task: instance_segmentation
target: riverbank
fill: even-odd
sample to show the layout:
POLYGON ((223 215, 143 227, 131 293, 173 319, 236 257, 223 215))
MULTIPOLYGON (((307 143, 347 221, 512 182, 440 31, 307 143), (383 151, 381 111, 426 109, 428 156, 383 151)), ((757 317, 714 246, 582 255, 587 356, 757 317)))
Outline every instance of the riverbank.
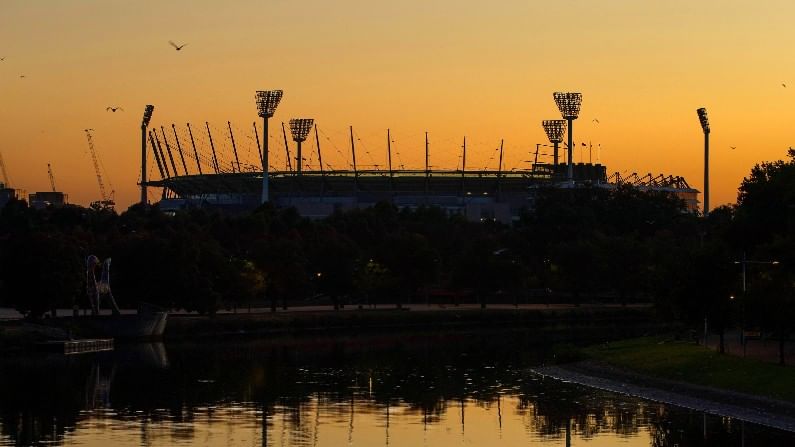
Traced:
MULTIPOLYGON (((384 333, 421 330, 443 331, 498 330, 506 329, 526 331, 541 343, 570 342, 586 343, 610 339, 619 339, 667 330, 668 326, 657 319, 653 309, 647 305, 625 306, 603 305, 521 305, 517 307, 509 305, 497 305, 482 309, 478 306, 463 305, 459 306, 413 305, 399 309, 394 307, 371 309, 350 307, 337 311, 330 308, 291 308, 287 310, 231 313, 220 313, 212 316, 178 313, 170 314, 164 337, 165 341, 271 337, 285 335, 384 333)), ((24 349, 49 337, 64 338, 64 333, 46 332, 47 327, 57 326, 57 322, 50 319, 40 325, 21 320, 0 321, 0 350, 24 349)))
POLYGON ((795 375, 792 368, 779 366, 773 363, 727 355, 721 355, 706 347, 670 337, 657 336, 628 339, 576 349, 564 350, 565 359, 578 361, 532 369, 534 373, 547 377, 687 408, 795 432, 795 375))
POLYGON ((170 317, 165 336, 167 340, 308 333, 378 332, 423 329, 454 330, 487 329, 524 329, 536 332, 548 341, 614 339, 650 333, 658 333, 666 328, 665 324, 658 322, 652 308, 648 306, 542 306, 522 307, 504 306, 482 309, 477 306, 450 306, 442 308, 437 306, 415 306, 411 308, 349 309, 340 311, 326 310, 296 310, 291 312, 219 314, 214 316, 176 315, 170 317))
POLYGON ((582 352, 587 358, 622 369, 654 377, 721 389, 795 402, 795 370, 789 367, 782 367, 772 363, 729 355, 722 355, 712 350, 690 342, 661 336, 630 339, 587 347, 582 352))
POLYGON ((795 403, 772 399, 754 395, 696 385, 644 375, 592 361, 584 361, 564 365, 533 368, 532 372, 544 377, 649 400, 690 409, 723 417, 728 417, 748 422, 791 432, 795 432, 795 403))

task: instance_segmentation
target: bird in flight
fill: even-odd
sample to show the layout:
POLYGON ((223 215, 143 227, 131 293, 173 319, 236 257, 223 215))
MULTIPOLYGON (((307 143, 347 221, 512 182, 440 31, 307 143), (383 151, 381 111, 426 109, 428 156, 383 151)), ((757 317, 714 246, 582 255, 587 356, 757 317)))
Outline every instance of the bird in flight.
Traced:
POLYGON ((598 124, 601 122, 597 119, 593 119, 592 121, 598 124))
POLYGON ((124 109, 118 106, 114 107, 110 106, 106 108, 106 111, 110 111, 115 113, 117 110, 122 111, 124 111, 124 109))
POLYGON ((780 84, 785 88, 788 86, 784 83, 780 84))
POLYGON ((0 57, 0 61, 4 61, 5 59, 5 57, 0 57))
POLYGON ((169 41, 169 44, 174 47, 177 51, 180 51, 183 47, 187 45, 187 42, 186 44, 178 45, 172 41, 169 41))
POLYGON ((731 149, 734 150, 736 149, 736 146, 730 146, 731 149))
POLYGON ((18 77, 22 78, 26 78, 26 75, 21 75, 18 77))

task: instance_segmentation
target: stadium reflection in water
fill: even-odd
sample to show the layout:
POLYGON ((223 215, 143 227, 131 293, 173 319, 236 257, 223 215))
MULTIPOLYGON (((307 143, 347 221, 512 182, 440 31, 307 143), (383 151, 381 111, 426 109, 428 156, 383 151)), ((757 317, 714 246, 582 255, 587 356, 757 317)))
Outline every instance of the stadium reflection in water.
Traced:
POLYGON ((524 445, 616 445, 640 446, 739 445, 752 446, 795 445, 795 435, 683 409, 537 378, 526 370, 544 359, 544 348, 522 334, 501 332, 463 335, 418 334, 353 336, 333 338, 291 338, 271 341, 122 346, 115 352, 92 356, 19 356, 0 359, 0 445, 91 445, 330 446, 353 445, 430 446, 461 445, 503 446, 524 445))

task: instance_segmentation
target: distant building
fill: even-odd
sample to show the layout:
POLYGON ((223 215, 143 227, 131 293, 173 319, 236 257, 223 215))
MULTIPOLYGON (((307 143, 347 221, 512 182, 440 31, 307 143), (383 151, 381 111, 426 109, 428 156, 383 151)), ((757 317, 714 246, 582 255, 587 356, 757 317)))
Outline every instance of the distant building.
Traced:
POLYGON ((9 201, 16 199, 24 199, 25 195, 24 191, 8 187, 4 183, 0 182, 0 209, 4 207, 9 201))
POLYGON ((36 209, 43 209, 48 206, 61 207, 67 203, 68 203, 68 196, 61 192, 46 191, 44 192, 37 192, 29 195, 29 205, 36 209))

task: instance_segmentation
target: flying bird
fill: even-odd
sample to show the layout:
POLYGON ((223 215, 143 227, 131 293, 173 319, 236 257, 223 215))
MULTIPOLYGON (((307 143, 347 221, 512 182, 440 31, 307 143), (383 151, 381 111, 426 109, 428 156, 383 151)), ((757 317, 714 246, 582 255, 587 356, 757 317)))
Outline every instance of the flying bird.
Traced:
POLYGON ((4 61, 5 59, 5 57, 0 57, 0 61, 4 61))
POLYGON ((736 146, 730 146, 731 149, 734 150, 736 149, 736 146))
POLYGON ((18 77, 22 78, 26 78, 26 75, 21 75, 18 77))
POLYGON ((788 86, 784 83, 780 84, 785 88, 788 86))
POLYGON ((178 45, 172 41, 168 41, 170 42, 168 43, 176 49, 176 51, 180 51, 183 47, 187 45, 187 42, 186 44, 178 45))
POLYGON ((597 119, 593 119, 592 121, 598 124, 601 122, 597 119))
POLYGON ((124 109, 118 106, 114 107, 110 106, 106 108, 106 111, 110 111, 115 113, 117 110, 122 111, 124 111, 124 109))

